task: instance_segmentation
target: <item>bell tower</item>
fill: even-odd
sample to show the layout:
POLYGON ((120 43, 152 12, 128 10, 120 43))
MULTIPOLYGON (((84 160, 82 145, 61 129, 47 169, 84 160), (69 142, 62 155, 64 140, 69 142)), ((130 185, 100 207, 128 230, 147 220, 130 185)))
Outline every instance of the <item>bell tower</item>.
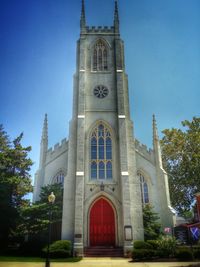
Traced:
POLYGON ((70 125, 68 152, 68 169, 64 185, 64 196, 62 230, 62 238, 74 241, 74 250, 76 254, 83 255, 86 247, 102 245, 106 247, 111 244, 110 237, 112 235, 112 246, 124 247, 124 253, 132 248, 133 240, 143 239, 142 209, 140 185, 136 172, 136 164, 135 145, 133 133, 133 124, 130 118, 128 91, 128 79, 125 72, 124 51, 124 44, 120 37, 118 5, 115 0, 114 19, 113 26, 109 27, 93 27, 86 26, 86 21, 84 0, 82 0, 82 6, 80 24, 80 38, 77 43, 77 65, 74 77, 73 115, 70 125), (106 210, 111 210, 112 216, 108 219, 106 210), (100 216, 98 221, 94 216, 96 213, 100 216))

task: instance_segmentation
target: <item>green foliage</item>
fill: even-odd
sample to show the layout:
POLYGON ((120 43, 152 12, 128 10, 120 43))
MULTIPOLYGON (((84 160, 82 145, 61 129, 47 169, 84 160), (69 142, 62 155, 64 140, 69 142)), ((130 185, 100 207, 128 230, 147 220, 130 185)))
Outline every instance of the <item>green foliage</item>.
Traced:
POLYGON ((175 238, 170 236, 161 236, 159 240, 157 241, 158 243, 158 253, 160 257, 168 257, 166 258, 173 257, 175 255, 177 244, 177 242, 175 238))
POLYGON ((42 230, 47 230, 49 221, 48 218, 48 213, 47 208, 48 208, 46 203, 40 203, 42 204, 37 203, 39 204, 34 204, 27 207, 22 208, 21 213, 22 218, 23 216, 23 220, 21 223, 18 228, 18 232, 21 234, 25 235, 26 234, 36 234, 42 230))
POLYGON ((135 240, 137 241, 134 241, 134 249, 151 249, 154 248, 150 245, 152 244, 146 243, 148 242, 137 240, 139 241, 135 240))
POLYGON ((143 208, 143 215, 144 233, 144 239, 147 240, 154 240, 158 239, 158 238, 160 234, 160 232, 161 226, 159 222, 158 223, 159 217, 156 212, 153 211, 153 207, 150 205, 145 205, 143 208))
POLYGON ((50 208, 52 212, 52 216, 51 224, 61 221, 62 217, 62 211, 63 193, 63 189, 61 184, 54 184, 52 185, 48 185, 41 188, 40 199, 40 200, 32 204, 21 209, 21 215, 23 218, 23 222, 19 225, 18 229, 19 233, 24 234, 33 234, 33 235, 47 231, 49 222, 49 214, 50 208), (51 192, 55 192, 54 193, 56 197, 54 204, 51 206, 49 205, 52 205, 48 203, 48 197, 51 192))
MULTIPOLYGON (((65 240, 59 240, 50 245, 49 249, 50 257, 53 258, 66 258, 71 256, 72 254, 72 248, 71 241, 65 240)), ((47 248, 46 247, 42 250, 45 252, 47 252, 47 248)))
POLYGON ((175 255, 178 260, 183 261, 192 261, 193 259, 193 255, 192 251, 188 248, 183 248, 185 249, 179 249, 176 251, 176 255, 175 255))
POLYGON ((136 261, 150 260, 151 259, 155 257, 156 255, 156 251, 152 249, 133 249, 132 254, 132 259, 136 261))
POLYGON ((15 234, 17 228, 22 219, 20 216, 20 211, 21 207, 25 207, 30 203, 25 198, 26 194, 32 192, 31 180, 29 173, 32 162, 28 155, 32 147, 23 147, 21 143, 24 134, 21 134, 15 139, 11 142, 2 125, 0 127, 0 208, 1 212, 0 229, 0 246, 5 248, 8 243, 9 238, 13 238, 15 234))
POLYGON ((151 245, 152 248, 156 250, 158 249, 159 243, 158 245, 158 240, 147 240, 146 242, 151 245))
POLYGON ((172 206, 182 215, 182 213, 184 217, 185 212, 190 210, 191 205, 194 201, 195 193, 200 192, 200 118, 193 117, 192 121, 186 120, 182 122, 183 129, 177 129, 173 128, 164 130, 163 133, 164 135, 161 141, 163 162, 165 170, 169 173, 169 186, 172 206))

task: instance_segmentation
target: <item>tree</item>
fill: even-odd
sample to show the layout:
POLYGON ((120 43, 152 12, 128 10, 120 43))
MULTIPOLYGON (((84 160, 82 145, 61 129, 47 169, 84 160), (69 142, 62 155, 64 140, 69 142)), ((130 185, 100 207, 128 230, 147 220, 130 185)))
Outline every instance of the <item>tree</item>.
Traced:
POLYGON ((145 241, 148 240, 157 240, 160 235, 161 224, 158 222, 159 218, 158 214, 155 212, 154 212, 153 208, 150 204, 146 204, 143 208, 143 215, 144 233, 144 237, 145 241))
POLYGON ((18 228, 18 235, 36 235, 42 233, 46 233, 48 226, 49 222, 49 218, 48 214, 50 209, 48 201, 48 197, 52 191, 54 193, 56 197, 55 202, 52 207, 52 223, 54 224, 58 222, 61 222, 62 218, 62 213, 63 193, 63 189, 62 184, 51 184, 53 185, 48 185, 41 188, 40 199, 40 200, 34 203, 27 206, 22 207, 21 212, 21 216, 23 219, 20 224, 18 228))
POLYGON ((18 223, 20 219, 20 208, 27 205, 29 201, 24 198, 27 193, 32 192, 31 179, 29 173, 32 162, 28 155, 32 147, 23 147, 21 143, 24 134, 20 134, 17 138, 12 141, 4 130, 2 125, 0 125, 0 209, 1 213, 0 228, 0 246, 5 248, 8 243, 9 239, 14 233, 17 227, 18 223))
POLYGON ((189 211, 193 202, 195 197, 195 193, 200 192, 200 118, 193 117, 191 122, 187 120, 182 122, 183 129, 177 129, 173 128, 164 130, 163 133, 164 135, 161 141, 163 162, 165 170, 167 171, 169 178, 169 184, 171 200, 172 206, 177 210, 180 215, 184 215, 185 212, 189 211))
POLYGON ((21 221, 19 225, 16 234, 19 241, 20 239, 20 247, 18 253, 22 255, 37 256, 41 255, 41 251, 43 247, 47 244, 48 233, 49 219, 49 212, 52 211, 51 228, 51 242, 57 240, 61 239, 61 228, 62 214, 63 192, 63 188, 62 184, 54 184, 52 185, 48 185, 41 188, 40 200, 32 204, 30 204, 21 208, 21 221), (48 197, 52 191, 56 197, 54 204, 50 206, 51 205, 48 201, 48 197), (28 237, 28 239, 23 237, 28 237))

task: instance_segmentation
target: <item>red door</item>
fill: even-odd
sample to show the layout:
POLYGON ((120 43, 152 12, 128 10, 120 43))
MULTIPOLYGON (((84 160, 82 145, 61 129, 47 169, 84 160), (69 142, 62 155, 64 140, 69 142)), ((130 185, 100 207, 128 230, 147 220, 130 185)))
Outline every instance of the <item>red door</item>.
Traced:
POLYGON ((112 207, 109 203, 109 202, 102 198, 98 200, 97 200, 92 207, 90 213, 90 246, 115 246, 115 220, 114 211, 112 207))

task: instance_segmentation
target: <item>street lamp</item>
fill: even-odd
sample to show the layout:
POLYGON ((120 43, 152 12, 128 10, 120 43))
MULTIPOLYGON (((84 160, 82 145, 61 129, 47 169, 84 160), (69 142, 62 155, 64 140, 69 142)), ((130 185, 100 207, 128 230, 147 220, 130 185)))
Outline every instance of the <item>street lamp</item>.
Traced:
POLYGON ((53 192, 51 192, 51 193, 48 197, 48 201, 50 205, 49 212, 49 217, 48 232, 48 242, 47 251, 46 262, 45 267, 50 267, 49 253, 49 249, 51 237, 51 226, 52 212, 52 208, 55 201, 55 196, 53 192))

